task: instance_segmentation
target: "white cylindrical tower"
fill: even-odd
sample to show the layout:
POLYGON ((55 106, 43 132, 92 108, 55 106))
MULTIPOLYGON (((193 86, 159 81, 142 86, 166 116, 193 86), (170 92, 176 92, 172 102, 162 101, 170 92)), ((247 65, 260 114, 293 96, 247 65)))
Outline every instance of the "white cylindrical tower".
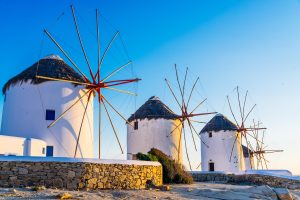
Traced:
MULTIPOLYGON (((36 77, 36 75, 75 81, 84 82, 84 78, 57 56, 49 56, 36 63, 8 81, 3 88, 3 92, 5 97, 2 120, 2 125, 1 134, 4 135, 40 139, 46 142, 47 146, 47 156, 69 157, 74 157, 76 143, 87 100, 87 97, 83 98, 62 117, 56 124, 49 128, 46 127, 78 100, 80 96, 84 94, 87 90, 85 87, 66 82, 50 81, 36 77)), ((77 154, 77 157, 90 158, 94 157, 93 154, 93 102, 90 101, 82 127, 77 154)))
POLYGON ((250 170, 255 169, 254 158, 254 156, 253 151, 252 151, 247 147, 243 145, 242 144, 243 153, 245 161, 245 170, 250 170))
POLYGON ((221 114, 217 114, 211 119, 201 131, 200 134, 202 140, 205 144, 201 143, 201 163, 202 171, 216 171, 237 172, 245 169, 245 164, 242 147, 241 140, 241 134, 237 132, 238 127, 221 114))
POLYGON ((145 154, 152 148, 156 148, 160 150, 167 155, 182 163, 182 144, 178 144, 180 143, 181 126, 177 127, 181 123, 177 115, 172 111, 157 97, 153 96, 140 107, 128 120, 133 126, 127 124, 127 159, 135 159, 135 155, 140 152, 145 154), (173 131, 171 135, 170 133, 173 131))

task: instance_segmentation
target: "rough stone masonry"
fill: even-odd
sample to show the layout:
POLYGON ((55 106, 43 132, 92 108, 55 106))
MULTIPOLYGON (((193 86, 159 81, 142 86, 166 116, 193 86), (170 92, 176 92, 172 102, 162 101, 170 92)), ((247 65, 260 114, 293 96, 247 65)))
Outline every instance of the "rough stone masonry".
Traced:
POLYGON ((147 183, 151 181, 154 185, 158 186, 162 185, 162 166, 157 163, 153 165, 149 164, 130 164, 126 163, 116 164, 91 163, 85 162, 44 162, 4 161, 0 161, 0 187, 15 187, 38 186, 45 186, 50 188, 73 189, 71 190, 80 189, 141 189, 145 188, 147 183))

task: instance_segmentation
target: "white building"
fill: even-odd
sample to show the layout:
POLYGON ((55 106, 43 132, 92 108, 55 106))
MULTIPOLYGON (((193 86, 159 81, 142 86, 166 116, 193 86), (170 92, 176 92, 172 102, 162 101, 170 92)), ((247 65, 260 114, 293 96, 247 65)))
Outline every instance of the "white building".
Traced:
POLYGON ((46 156, 46 144, 44 141, 36 139, 28 138, 14 137, 10 136, 0 135, 0 155, 9 156, 46 156))
POLYGON ((241 144, 241 134, 237 132, 238 127, 224 116, 221 114, 217 114, 210 120, 200 132, 200 136, 204 143, 208 144, 208 147, 201 142, 201 163, 202 171, 217 171, 236 172, 240 171, 245 170, 245 161, 241 144))
POLYGON ((174 131, 173 130, 181 123, 177 115, 172 111, 157 97, 153 96, 142 105, 128 120, 133 126, 127 124, 127 147, 128 159, 135 159, 135 155, 140 152, 145 154, 152 148, 156 148, 160 150, 177 161, 179 157, 179 162, 182 162, 182 144, 179 144, 181 131, 181 125, 174 131), (170 133, 173 131, 171 135, 170 133))
MULTIPOLYGON (((70 109, 56 124, 49 128, 46 127, 51 123, 76 101, 87 89, 81 86, 66 82, 52 81, 48 81, 44 79, 37 79, 36 75, 69 80, 84 82, 84 78, 69 66, 58 56, 50 56, 42 59, 8 81, 3 88, 3 93, 5 96, 1 128, 1 135, 28 138, 32 141, 36 139, 46 142, 46 156, 69 157, 74 157, 76 142, 86 103, 87 97, 83 98, 80 102, 70 109)), ((87 110, 87 114, 83 123, 82 130, 79 142, 77 157, 90 158, 94 157, 93 154, 93 102, 90 102, 87 110)), ((13 146, 18 149, 23 142, 17 143, 18 138, 13 139, 13 137, 0 149, 0 154, 7 152, 13 146)))

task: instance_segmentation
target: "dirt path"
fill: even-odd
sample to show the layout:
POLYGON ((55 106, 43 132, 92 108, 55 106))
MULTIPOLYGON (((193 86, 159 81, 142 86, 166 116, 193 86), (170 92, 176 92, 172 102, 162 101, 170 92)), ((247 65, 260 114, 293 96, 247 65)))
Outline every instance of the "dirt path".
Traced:
MULTIPOLYGON (((244 199, 277 199, 276 195, 270 187, 266 186, 241 186, 224 184, 202 183, 195 183, 191 185, 172 185, 170 191, 142 190, 115 190, 93 191, 68 191, 64 190, 48 189, 37 192, 33 191, 29 188, 22 188, 14 189, 4 188, 0 188, 0 199, 58 199, 57 195, 64 193, 68 193, 72 195, 74 200, 75 199, 134 199, 138 200, 143 199, 191 199, 225 199, 244 199)), ((300 195, 300 191, 292 191, 293 195, 300 195)), ((300 199, 296 196, 294 197, 300 199)))

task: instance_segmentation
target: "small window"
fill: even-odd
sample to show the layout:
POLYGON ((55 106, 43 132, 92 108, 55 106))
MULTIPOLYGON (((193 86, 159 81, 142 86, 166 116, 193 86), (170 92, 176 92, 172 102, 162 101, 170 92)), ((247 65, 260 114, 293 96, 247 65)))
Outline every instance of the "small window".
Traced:
POLYGON ((43 146, 42 151, 43 156, 45 153, 45 148, 43 146))
POLYGON ((134 130, 137 130, 138 128, 138 121, 135 121, 134 124, 134 130))
POLYGON ((47 146, 46 149, 46 156, 49 157, 53 157, 53 155, 54 147, 52 146, 47 146))
POLYGON ((210 162, 209 165, 209 171, 215 171, 215 167, 213 162, 210 162))
POLYGON ((55 120, 55 110, 51 110, 47 109, 46 112, 46 120, 55 120))
POLYGON ((209 132, 208 134, 211 139, 212 136, 212 132, 209 132))

